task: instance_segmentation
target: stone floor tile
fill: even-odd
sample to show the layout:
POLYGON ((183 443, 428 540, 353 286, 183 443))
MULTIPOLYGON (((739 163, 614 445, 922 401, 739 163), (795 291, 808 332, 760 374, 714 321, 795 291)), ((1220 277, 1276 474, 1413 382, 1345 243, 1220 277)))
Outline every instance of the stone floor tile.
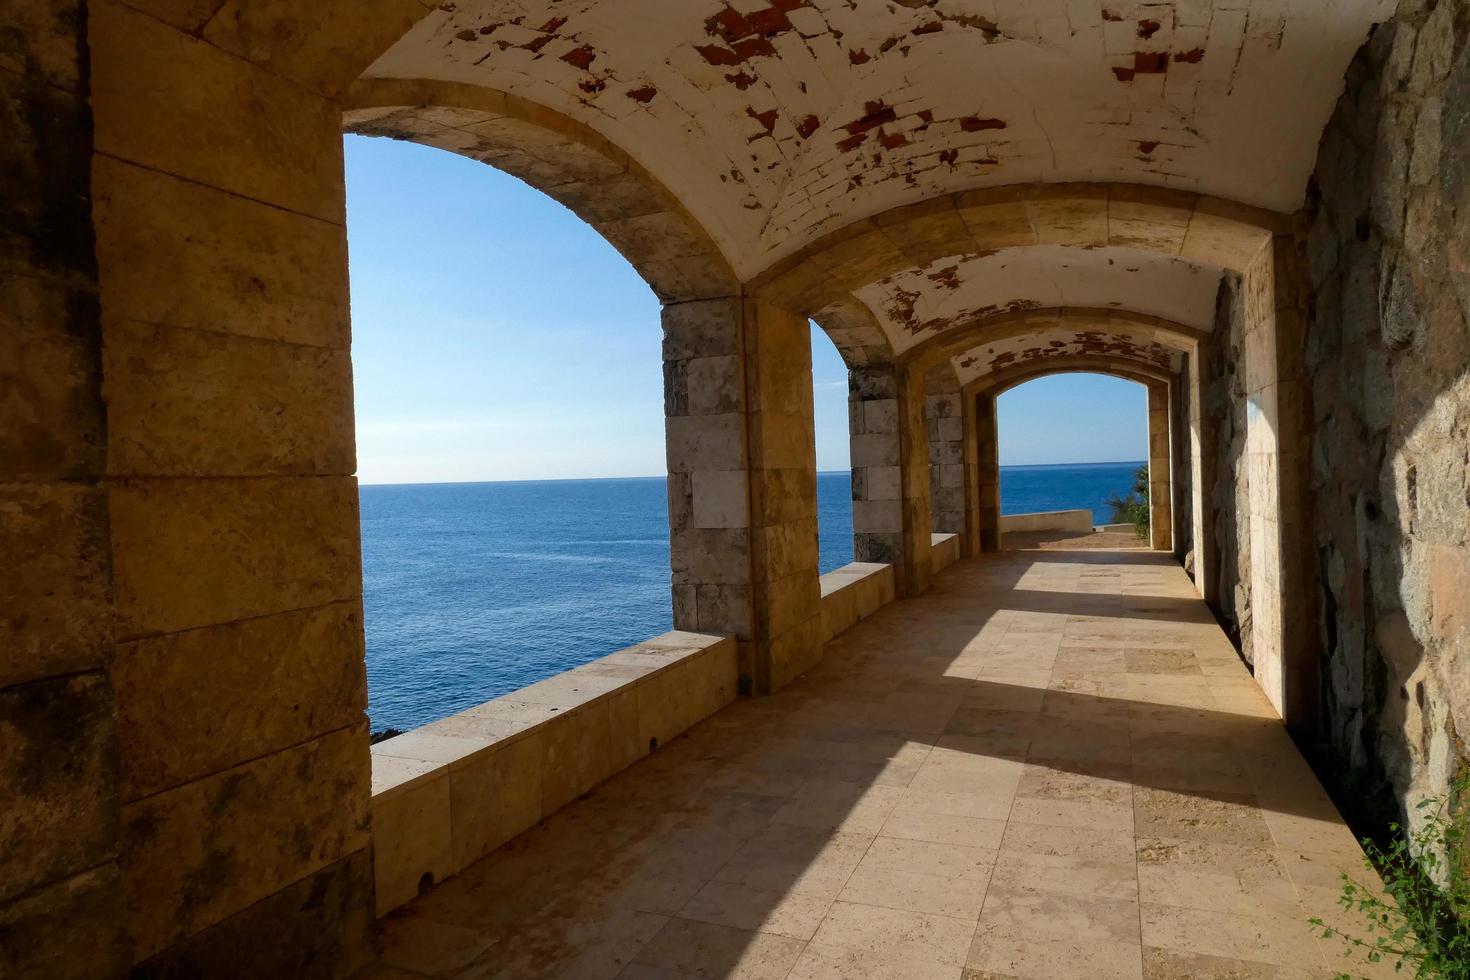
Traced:
POLYGON ((422 916, 398 914, 389 916, 379 923, 379 940, 382 963, 429 976, 450 976, 467 967, 493 944, 493 939, 479 931, 441 922, 422 916))
POLYGON ((1305 913, 1300 918, 1278 915, 1271 909, 1244 915, 1146 903, 1140 904, 1144 944, 1178 952, 1196 953, 1229 958, 1249 949, 1253 960, 1302 969, 1325 969, 1326 961, 1318 947, 1305 913))
MULTIPOLYGON (((1015 787, 1019 780, 1019 775, 1015 782, 999 781, 988 782, 977 791, 971 792, 911 784, 900 798, 890 820, 901 811, 914 811, 932 814, 961 817, 981 821, 998 821, 1003 824, 1008 817, 1015 793, 1015 787)), ((988 835, 990 831, 984 828, 973 828, 976 832, 988 835)), ((991 846, 980 841, 973 841, 978 846, 991 846)), ((913 836, 895 833, 889 836, 913 836)), ((931 839, 926 836, 915 839, 931 839)))
POLYGON ((1320 980, 1320 973, 1288 967, 1239 959, 1184 953, 1147 946, 1143 949, 1143 980, 1180 980, 1185 977, 1191 980, 1320 980))
MULTIPOLYGON (((912 798, 905 796, 880 829, 880 841, 886 838, 946 845, 954 845, 984 850, 992 854, 999 848, 1005 830, 1005 820, 969 816, 962 813, 942 813, 908 808, 912 798)), ((960 802, 955 809, 964 807, 960 802)))
POLYGON ((960 964, 940 962, 926 957, 884 950, 866 950, 812 943, 804 949, 787 980, 960 980, 964 969, 960 964))
POLYGON ((654 967, 693 977, 732 980, 783 980, 794 965, 804 944, 800 941, 788 937, 733 928, 727 926, 676 918, 670 920, 634 957, 634 964, 654 967))
POLYGON ((1008 891, 997 885, 988 891, 980 918, 982 925, 998 926, 1026 932, 1037 937, 1098 939, 1137 945, 1140 937, 1139 907, 1135 902, 1113 899, 1093 899, 1065 893, 1028 890, 1008 891))
POLYGON ((682 906, 678 914, 683 918, 754 931, 771 933, 805 941, 810 939, 830 908, 832 899, 799 891, 784 892, 732 882, 713 881, 708 883, 682 906))
POLYGON ((950 878, 984 882, 988 880, 997 852, 993 847, 978 847, 959 844, 906 839, 881 835, 871 843, 859 866, 860 869, 874 870, 878 869, 910 871, 950 878))
POLYGON ((812 940, 814 944, 844 946, 859 950, 892 952, 907 958, 936 961, 943 964, 963 965, 974 928, 974 921, 927 913, 840 902, 834 904, 812 940))
POLYGON ((1141 949, 1137 944, 1075 937, 1041 937, 1005 924, 982 922, 976 932, 967 959, 966 980, 1142 980, 1141 949))
POLYGON ((979 916, 986 889, 986 879, 958 878, 870 865, 865 861, 852 875, 838 897, 840 901, 941 915, 975 921, 979 916))
POLYGON ((1102 803, 1087 801, 1044 799, 1018 795, 1013 805, 1010 820, 1015 822, 1039 824, 1060 828, 1081 828, 1124 831, 1131 834, 1133 827, 1133 809, 1129 803, 1102 803))
POLYGON ((1067 895, 1091 900, 1137 902, 1139 894, 1136 867, 1130 863, 1113 863, 1096 861, 1083 857, 1068 857, 1009 850, 999 853, 991 877, 991 887, 1002 893, 1031 891, 1067 895))
POLYGON ((862 835, 791 827, 761 839, 748 841, 735 856, 715 874, 714 880, 747 884, 754 887, 784 893, 801 891, 834 899, 865 854, 875 835, 862 835))
POLYGON ((1125 831, 1108 831, 1078 828, 1069 828, 1064 831, 1042 825, 1016 822, 1008 824, 1001 845, 1001 852, 1014 851, 1051 856, 1084 858, 1095 861, 1132 866, 1135 862, 1133 833, 1125 831))

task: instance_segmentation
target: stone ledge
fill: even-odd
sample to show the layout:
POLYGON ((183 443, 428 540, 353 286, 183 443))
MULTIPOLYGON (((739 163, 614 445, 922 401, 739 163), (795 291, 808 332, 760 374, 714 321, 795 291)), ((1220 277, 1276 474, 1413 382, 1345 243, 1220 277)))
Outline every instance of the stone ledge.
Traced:
POLYGON ((999 528, 1002 533, 1049 530, 1088 532, 1093 531, 1093 516, 1091 511, 1086 509, 1046 512, 1005 515, 1000 516, 999 528))
POLYGON ((930 557, 931 575, 939 572, 960 559, 960 536, 956 533, 932 533, 931 538, 931 546, 930 557))
POLYGON ((672 631, 372 746, 372 826, 377 912, 380 916, 416 897, 422 881, 436 882, 467 867, 564 805, 731 702, 736 698, 736 645, 733 637, 672 631))
POLYGON ((853 562, 820 577, 821 601, 821 640, 824 644, 870 615, 883 605, 894 600, 896 594, 893 565, 880 563, 853 562))

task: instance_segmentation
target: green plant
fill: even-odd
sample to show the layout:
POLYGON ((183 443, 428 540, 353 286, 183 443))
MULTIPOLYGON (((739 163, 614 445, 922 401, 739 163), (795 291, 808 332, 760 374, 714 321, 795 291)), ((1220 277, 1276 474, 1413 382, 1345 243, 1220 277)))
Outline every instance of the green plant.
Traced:
POLYGON ((1126 497, 1114 493, 1106 501, 1112 512, 1111 523, 1125 523, 1134 525, 1135 531, 1141 540, 1149 537, 1149 472, 1146 464, 1135 471, 1133 485, 1126 497))
POLYGON ((1319 917, 1309 920, 1324 938, 1341 937, 1346 947, 1344 955, 1364 954, 1371 963, 1392 962, 1396 971, 1405 972, 1419 980, 1470 980, 1470 868, 1467 863, 1465 819, 1461 806, 1470 791, 1470 770, 1463 770, 1453 781, 1447 796, 1424 799, 1416 807, 1424 815, 1419 829, 1408 831, 1397 824, 1390 825, 1393 841, 1384 849, 1370 839, 1362 840, 1366 866, 1382 875, 1383 895, 1354 882, 1344 871, 1339 905, 1362 916, 1367 930, 1360 936, 1327 926, 1319 917))

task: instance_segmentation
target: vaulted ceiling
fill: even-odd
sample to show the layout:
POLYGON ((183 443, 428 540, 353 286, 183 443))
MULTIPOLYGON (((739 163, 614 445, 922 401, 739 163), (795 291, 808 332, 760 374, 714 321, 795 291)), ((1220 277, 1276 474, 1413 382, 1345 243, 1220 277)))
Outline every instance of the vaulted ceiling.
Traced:
POLYGON ((1391 0, 1154 0, 452 0, 431 13, 368 69, 368 76, 438 78, 510 92, 560 111, 602 133, 661 180, 704 226, 740 275, 748 276, 844 222, 947 191, 1018 182, 1091 180, 1139 182, 1196 191, 1280 211, 1299 207, 1321 128, 1340 90, 1343 70, 1373 21, 1391 10, 1391 0))

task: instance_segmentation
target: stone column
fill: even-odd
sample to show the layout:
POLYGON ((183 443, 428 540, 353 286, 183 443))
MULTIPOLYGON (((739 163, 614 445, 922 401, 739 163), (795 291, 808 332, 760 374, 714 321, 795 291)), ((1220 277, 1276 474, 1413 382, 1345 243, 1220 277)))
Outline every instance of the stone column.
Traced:
POLYGON ((965 427, 963 401, 957 376, 951 364, 947 360, 928 371, 925 380, 925 410, 930 467, 931 529, 937 533, 955 533, 961 535, 961 554, 970 554, 968 515, 966 503, 965 427))
POLYGON ((1287 724, 1308 731, 1314 723, 1317 702, 1315 572, 1311 548, 1312 536, 1303 532, 1310 520, 1308 438, 1311 415, 1309 387, 1305 371, 1305 321, 1300 302, 1299 261, 1293 236, 1276 236, 1243 275, 1245 387, 1248 401, 1246 447, 1249 484, 1252 641, 1256 679, 1287 724))
POLYGON ((996 552, 1001 550, 999 463, 996 395, 988 392, 979 392, 972 399, 974 418, 974 442, 976 457, 976 490, 975 499, 977 508, 979 549, 983 552, 996 552))
POLYGON ((911 379, 912 370, 885 363, 850 369, 849 378, 850 439, 853 474, 854 559, 894 564, 898 595, 919 595, 927 583, 929 540, 929 462, 923 410, 922 379, 911 379))
POLYGON ((1153 550, 1168 551, 1173 547, 1172 510, 1173 496, 1171 434, 1169 403, 1169 385, 1161 383, 1152 383, 1147 386, 1149 515, 1150 523, 1150 543, 1153 550))
POLYGON ((663 312, 667 457, 674 624, 680 630, 733 633, 739 641, 742 690, 748 694, 774 692, 820 658, 820 596, 818 574, 814 441, 809 336, 806 320, 773 306, 732 297, 668 305, 663 312))

